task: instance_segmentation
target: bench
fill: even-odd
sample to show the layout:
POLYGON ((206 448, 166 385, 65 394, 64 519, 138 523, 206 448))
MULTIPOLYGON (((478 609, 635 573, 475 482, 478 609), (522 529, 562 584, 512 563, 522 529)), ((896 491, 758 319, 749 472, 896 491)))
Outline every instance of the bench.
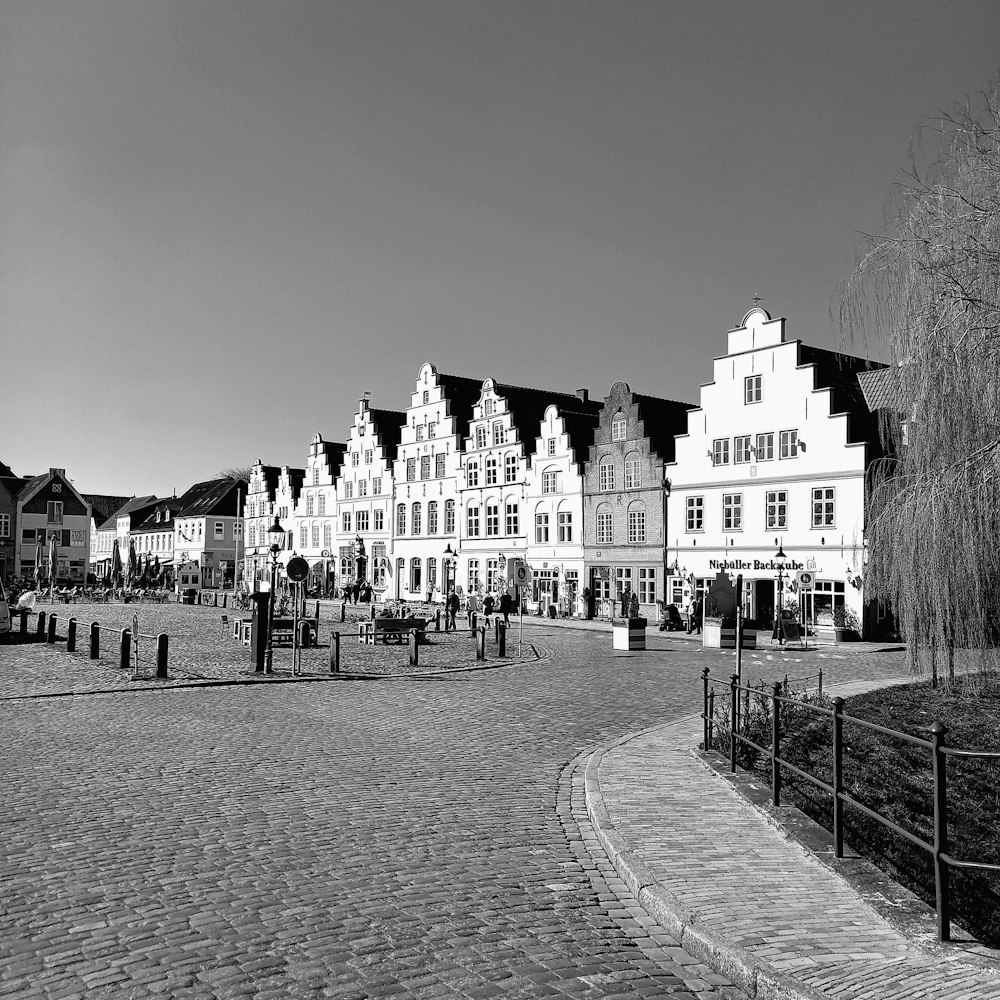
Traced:
POLYGON ((372 627, 371 632, 373 642, 381 636, 383 644, 387 643, 390 636, 394 636, 396 643, 400 644, 407 639, 410 631, 415 629, 418 633, 418 641, 422 640, 427 623, 427 619, 421 618, 386 618, 374 618, 370 623, 372 627))

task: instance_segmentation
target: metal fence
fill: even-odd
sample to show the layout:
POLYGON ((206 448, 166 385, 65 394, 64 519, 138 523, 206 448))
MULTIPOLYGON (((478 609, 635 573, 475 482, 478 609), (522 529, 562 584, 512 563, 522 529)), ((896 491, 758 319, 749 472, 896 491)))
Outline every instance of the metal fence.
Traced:
POLYGON ((780 806, 783 767, 832 795, 834 848, 837 859, 844 857, 844 806, 850 806, 932 855, 935 881, 935 900, 938 940, 951 941, 950 872, 952 868, 1000 872, 1000 865, 956 858, 951 854, 947 826, 947 758, 1000 761, 1000 753, 966 750, 945 746, 947 727, 937 720, 929 728, 931 739, 923 739, 849 715, 843 711, 844 698, 834 697, 829 708, 804 702, 788 693, 788 679, 774 682, 769 693, 765 688, 740 684, 738 674, 733 674, 728 684, 712 680, 707 667, 703 671, 703 747, 711 748, 714 736, 716 688, 728 689, 728 734, 731 773, 736 773, 738 747, 751 747, 770 760, 772 805, 780 806), (844 725, 852 725, 889 736, 929 751, 932 757, 933 840, 925 840, 860 802, 844 790, 844 725), (832 719, 832 783, 825 782, 781 757, 782 704, 832 719), (751 697, 760 698, 770 710, 771 740, 768 747, 757 743, 741 730, 741 721, 748 718, 747 705, 751 697))

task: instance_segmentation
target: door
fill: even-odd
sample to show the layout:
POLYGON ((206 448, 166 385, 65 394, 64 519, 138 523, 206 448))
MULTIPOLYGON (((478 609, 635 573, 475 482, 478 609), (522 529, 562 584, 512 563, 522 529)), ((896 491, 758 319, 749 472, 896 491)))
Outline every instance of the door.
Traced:
POLYGON ((774 624, 774 602, 775 586, 774 581, 767 579, 753 580, 753 618, 758 629, 772 629, 774 624))

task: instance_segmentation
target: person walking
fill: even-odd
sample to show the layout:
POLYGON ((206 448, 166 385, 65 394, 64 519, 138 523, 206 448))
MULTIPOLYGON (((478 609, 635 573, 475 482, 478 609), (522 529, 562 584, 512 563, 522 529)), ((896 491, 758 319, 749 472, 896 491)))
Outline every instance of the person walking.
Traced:
POLYGON ((487 594, 483 602, 483 612, 486 625, 488 629, 492 624, 491 619, 494 612, 495 600, 491 594, 487 594))
POLYGON ((476 593, 470 591, 468 596, 466 608, 467 616, 467 623, 471 626, 472 616, 477 613, 479 609, 479 602, 476 593))
POLYGON ((358 604, 360 593, 360 582, 355 582, 352 589, 353 602, 354 606, 358 604))
POLYGON ((703 602, 701 597, 695 599, 692 605, 692 613, 691 632, 702 633, 702 610, 703 602))
POLYGON ((446 605, 446 611, 451 630, 457 629, 456 618, 457 614, 460 608, 460 601, 454 590, 450 590, 446 605))

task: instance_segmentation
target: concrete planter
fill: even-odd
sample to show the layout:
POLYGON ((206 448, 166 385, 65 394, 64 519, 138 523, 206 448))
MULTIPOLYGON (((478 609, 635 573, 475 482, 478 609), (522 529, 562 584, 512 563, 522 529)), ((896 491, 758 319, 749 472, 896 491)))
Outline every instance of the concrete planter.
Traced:
POLYGON ((631 651, 646 650, 646 619, 640 618, 627 620, 620 625, 616 624, 612 626, 613 638, 613 649, 631 651))

